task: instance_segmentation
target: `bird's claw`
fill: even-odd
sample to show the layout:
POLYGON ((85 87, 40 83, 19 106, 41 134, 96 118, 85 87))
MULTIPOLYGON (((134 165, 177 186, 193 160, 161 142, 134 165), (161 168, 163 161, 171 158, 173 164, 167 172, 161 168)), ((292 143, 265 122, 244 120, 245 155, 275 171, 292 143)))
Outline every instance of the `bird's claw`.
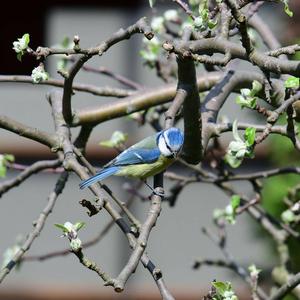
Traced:
POLYGON ((154 190, 153 191, 153 195, 154 195, 164 198, 165 197, 165 193, 163 192, 158 192, 154 190))

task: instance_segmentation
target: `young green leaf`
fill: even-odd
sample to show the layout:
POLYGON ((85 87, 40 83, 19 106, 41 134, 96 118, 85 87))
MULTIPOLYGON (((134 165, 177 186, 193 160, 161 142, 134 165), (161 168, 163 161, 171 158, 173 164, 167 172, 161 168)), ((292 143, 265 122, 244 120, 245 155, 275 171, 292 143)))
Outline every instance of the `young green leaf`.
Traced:
POLYGON ((26 47, 28 47, 30 40, 30 35, 27 33, 25 33, 22 38, 24 40, 26 47))
POLYGON ((221 281, 215 281, 217 282, 212 282, 212 285, 216 288, 217 292, 218 293, 222 296, 224 296, 224 294, 227 290, 228 288, 227 284, 221 281))
POLYGON ((242 158, 237 158, 236 156, 228 154, 226 154, 225 158, 225 162, 233 168, 238 168, 241 164, 243 160, 242 158))
POLYGON ((238 95, 236 99, 236 103, 242 106, 240 107, 242 108, 246 107, 248 108, 255 109, 257 102, 257 98, 256 96, 262 88, 262 84, 259 82, 255 80, 252 83, 252 89, 245 88, 240 90, 241 95, 238 95))
POLYGON ((254 109, 256 107, 257 101, 256 97, 245 97, 241 95, 238 95, 236 98, 236 103, 240 105, 242 109, 246 107, 252 109, 254 109))
POLYGON ((128 134, 124 134, 123 132, 119 131, 115 131, 112 135, 110 139, 111 140, 106 140, 99 143, 99 145, 106 147, 112 148, 115 147, 119 146, 119 145, 124 143, 127 139, 128 138, 128 134))
POLYGON ((252 83, 252 88, 250 93, 252 97, 253 96, 257 95, 257 93, 261 91, 263 86, 262 85, 259 81, 255 80, 252 83))
POLYGON ((246 128, 244 135, 245 141, 241 139, 238 133, 237 125, 237 121, 236 119, 233 123, 232 128, 233 135, 235 140, 230 142, 225 157, 225 161, 233 168, 237 168, 242 162, 244 158, 244 157, 253 158, 254 156, 253 147, 255 139, 255 129, 253 128, 246 128))
POLYGON ((245 131, 244 136, 246 143, 247 147, 249 147, 253 145, 255 140, 256 129, 252 127, 247 127, 245 131))
POLYGON ((207 23, 208 24, 208 28, 211 29, 215 28, 218 22, 217 20, 214 21, 209 19, 207 23))
POLYGON ((282 1, 284 4, 284 10, 286 14, 290 17, 293 17, 293 13, 290 9, 288 4, 289 0, 282 0, 282 1))
POLYGON ((67 233, 69 231, 68 228, 66 228, 63 224, 59 224, 57 223, 53 225, 55 226, 63 231, 63 233, 67 233))
POLYGON ((17 58, 20 62, 23 56, 25 52, 28 47, 28 45, 30 41, 30 37, 28 33, 26 33, 21 37, 23 38, 18 38, 18 40, 13 42, 13 49, 17 54, 17 58))
POLYGON ((22 60, 23 53, 21 52, 17 54, 17 60, 21 62, 22 60))
POLYGON ((292 76, 290 77, 286 80, 285 79, 284 86, 286 88, 293 88, 298 89, 299 87, 299 78, 297 77, 292 76))
POLYGON ((15 159, 14 155, 10 154, 4 154, 4 160, 10 162, 14 162, 15 160, 15 159))
POLYGON ((78 231, 85 226, 85 223, 83 222, 78 222, 74 224, 74 227, 76 231, 78 231))
POLYGON ((7 170, 6 167, 3 163, 2 164, 0 160, 0 177, 4 178, 5 176, 6 178, 6 174, 7 170))
POLYGON ((240 196, 236 195, 233 195, 229 204, 223 209, 215 209, 213 213, 213 219, 216 220, 224 219, 230 224, 234 225, 236 221, 236 211, 240 204, 240 196))
POLYGON ((239 195, 233 195, 231 198, 231 206, 234 212, 235 212, 237 208, 238 208, 240 204, 240 200, 241 200, 239 195))

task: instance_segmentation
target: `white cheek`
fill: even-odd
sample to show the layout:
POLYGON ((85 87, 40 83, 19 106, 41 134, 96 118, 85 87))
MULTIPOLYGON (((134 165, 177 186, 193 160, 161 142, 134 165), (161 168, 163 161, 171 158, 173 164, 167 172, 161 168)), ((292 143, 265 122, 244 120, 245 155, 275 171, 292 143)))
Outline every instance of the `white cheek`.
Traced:
POLYGON ((171 156, 172 154, 168 148, 167 147, 163 138, 160 138, 158 143, 158 147, 161 153, 165 156, 171 156))

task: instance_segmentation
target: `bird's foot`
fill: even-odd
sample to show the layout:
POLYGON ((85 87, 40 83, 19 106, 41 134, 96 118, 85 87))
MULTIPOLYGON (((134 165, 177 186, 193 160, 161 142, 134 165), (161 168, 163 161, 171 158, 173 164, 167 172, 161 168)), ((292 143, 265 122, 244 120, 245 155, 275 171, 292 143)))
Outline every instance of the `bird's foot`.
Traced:
POLYGON ((164 192, 160 192, 156 190, 152 187, 145 181, 143 181, 146 186, 151 190, 154 195, 164 198, 165 196, 164 192))
POLYGON ((162 198, 166 197, 165 196, 165 193, 164 192, 160 193, 162 192, 158 192, 154 190, 153 189, 153 194, 162 198))

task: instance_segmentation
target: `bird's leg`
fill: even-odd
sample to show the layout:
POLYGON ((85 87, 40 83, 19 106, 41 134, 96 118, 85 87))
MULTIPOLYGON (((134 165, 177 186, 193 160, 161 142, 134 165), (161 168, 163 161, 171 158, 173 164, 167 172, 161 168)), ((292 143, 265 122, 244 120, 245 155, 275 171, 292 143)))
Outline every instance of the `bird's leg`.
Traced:
POLYGON ((164 193, 160 193, 155 191, 156 190, 152 188, 154 187, 152 187, 148 184, 146 180, 142 180, 145 185, 149 188, 150 188, 153 193, 154 194, 160 197, 164 197, 165 196, 164 193))

